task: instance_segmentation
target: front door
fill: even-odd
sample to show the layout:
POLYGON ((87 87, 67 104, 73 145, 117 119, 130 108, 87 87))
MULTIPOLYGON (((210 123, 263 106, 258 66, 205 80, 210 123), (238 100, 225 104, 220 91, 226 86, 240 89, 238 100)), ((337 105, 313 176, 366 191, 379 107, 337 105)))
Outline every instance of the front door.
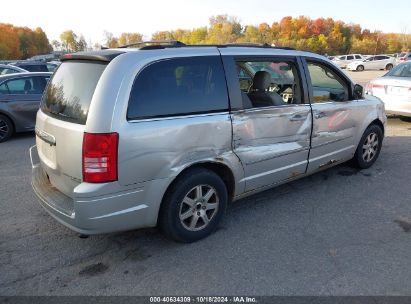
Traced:
POLYGON ((348 159, 353 156, 355 149, 354 137, 356 128, 355 109, 356 100, 352 100, 350 93, 350 84, 347 78, 339 71, 329 64, 325 62, 312 59, 307 59, 305 64, 313 117, 313 126, 310 155, 309 159, 308 172, 312 172, 317 170, 348 159))

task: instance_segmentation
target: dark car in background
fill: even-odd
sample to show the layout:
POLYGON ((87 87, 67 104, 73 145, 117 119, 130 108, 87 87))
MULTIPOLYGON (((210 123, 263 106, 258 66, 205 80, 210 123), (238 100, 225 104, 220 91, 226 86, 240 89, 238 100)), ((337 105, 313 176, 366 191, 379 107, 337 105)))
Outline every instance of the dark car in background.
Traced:
POLYGON ((39 72, 35 73, 25 72, 23 73, 4 75, 0 76, 0 142, 6 141, 8 139, 16 132, 21 132, 34 130, 35 125, 36 113, 38 111, 43 92, 52 73, 48 72, 39 72))
POLYGON ((14 66, 19 67, 30 72, 50 72, 49 68, 47 64, 47 63, 38 62, 30 61, 20 61, 22 62, 18 62, 11 64, 14 66))

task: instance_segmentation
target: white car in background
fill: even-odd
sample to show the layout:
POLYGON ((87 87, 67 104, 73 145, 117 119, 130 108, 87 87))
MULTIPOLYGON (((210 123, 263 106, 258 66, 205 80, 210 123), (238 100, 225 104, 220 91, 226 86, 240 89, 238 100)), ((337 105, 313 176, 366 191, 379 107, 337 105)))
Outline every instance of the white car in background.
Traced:
POLYGON ((365 93, 379 98, 385 103, 385 109, 387 114, 393 114, 411 117, 411 61, 409 61, 398 65, 383 76, 370 81, 366 86, 365 93))
POLYGON ((333 63, 340 67, 341 68, 346 68, 349 63, 353 62, 360 60, 364 60, 365 59, 362 55, 358 54, 348 54, 350 55, 346 55, 336 56, 332 59, 333 63))
POLYGON ((385 55, 376 55, 360 61, 355 61, 347 65, 347 70, 354 71, 375 70, 390 70, 394 67, 395 63, 395 59, 396 58, 385 55))
POLYGON ((398 55, 396 59, 396 64, 398 64, 411 60, 411 52, 403 52, 399 54, 398 55))

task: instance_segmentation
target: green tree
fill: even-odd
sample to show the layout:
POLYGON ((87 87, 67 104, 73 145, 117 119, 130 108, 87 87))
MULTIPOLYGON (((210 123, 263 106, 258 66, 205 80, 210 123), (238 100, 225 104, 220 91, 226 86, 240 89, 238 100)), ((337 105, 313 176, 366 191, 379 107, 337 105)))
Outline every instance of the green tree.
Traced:
POLYGON ((63 32, 60 34, 60 39, 62 43, 62 46, 64 50, 69 52, 73 52, 77 51, 77 36, 72 30, 68 30, 63 32))
POLYGON ((143 41, 143 35, 140 33, 122 33, 119 38, 118 41, 119 45, 128 45, 141 42, 143 41))
POLYGON ((207 41, 208 43, 215 44, 233 43, 237 41, 242 35, 242 27, 240 23, 237 18, 233 16, 223 15, 217 15, 219 16, 214 16, 210 18, 210 26, 208 30, 207 41))

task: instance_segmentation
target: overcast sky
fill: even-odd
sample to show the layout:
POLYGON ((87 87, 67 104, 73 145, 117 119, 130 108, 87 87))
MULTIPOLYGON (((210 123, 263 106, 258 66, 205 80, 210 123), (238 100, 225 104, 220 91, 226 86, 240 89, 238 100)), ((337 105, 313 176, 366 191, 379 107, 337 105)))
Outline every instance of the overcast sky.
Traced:
POLYGON ((79 34, 83 34, 87 41, 98 42, 103 42, 103 31, 107 30, 117 36, 122 32, 140 32, 148 39, 152 33, 160 30, 187 29, 208 25, 209 16, 221 14, 226 14, 238 17, 243 25, 248 24, 257 24, 263 22, 271 23, 289 15, 295 17, 303 15, 313 18, 324 17, 331 17, 349 23, 358 23, 364 28, 386 32, 411 33, 411 0, 382 1, 378 0, 286 0, 193 0, 189 1, 179 0, 147 0, 141 1, 117 0, 113 1, 79 0, 3 0, 0 12, 0 22, 33 28, 40 26, 46 33, 50 40, 58 39, 61 32, 70 29, 79 34))

